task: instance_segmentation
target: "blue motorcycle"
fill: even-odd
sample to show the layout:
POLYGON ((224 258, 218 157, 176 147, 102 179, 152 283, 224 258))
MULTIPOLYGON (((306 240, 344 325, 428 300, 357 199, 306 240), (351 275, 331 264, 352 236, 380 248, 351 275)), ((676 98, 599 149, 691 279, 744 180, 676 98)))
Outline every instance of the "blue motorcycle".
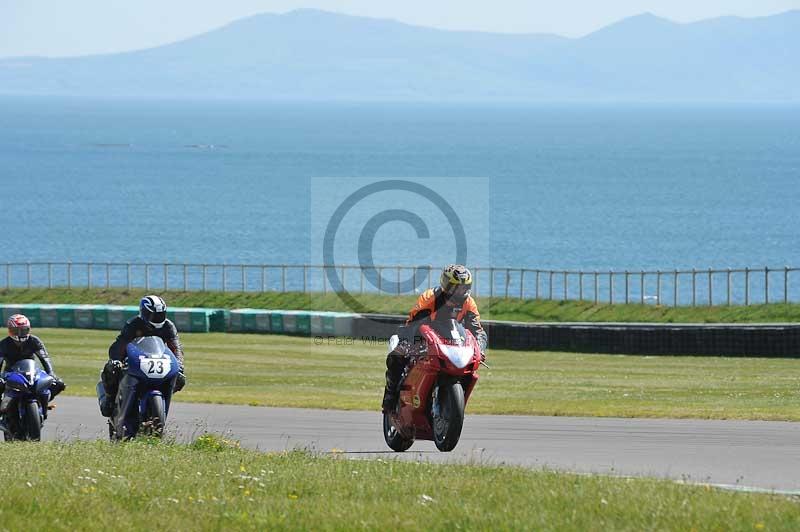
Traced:
POLYGON ((112 413, 109 419, 109 435, 111 440, 131 439, 140 433, 160 437, 163 433, 179 368, 178 360, 161 338, 153 336, 138 338, 126 346, 126 358, 123 364, 123 374, 112 413))
POLYGON ((47 418, 49 403, 54 394, 58 381, 39 367, 33 359, 25 359, 17 362, 13 365, 5 376, 5 390, 3 402, 9 407, 6 413, 6 426, 3 431, 5 441, 22 440, 40 441, 43 423, 47 418))

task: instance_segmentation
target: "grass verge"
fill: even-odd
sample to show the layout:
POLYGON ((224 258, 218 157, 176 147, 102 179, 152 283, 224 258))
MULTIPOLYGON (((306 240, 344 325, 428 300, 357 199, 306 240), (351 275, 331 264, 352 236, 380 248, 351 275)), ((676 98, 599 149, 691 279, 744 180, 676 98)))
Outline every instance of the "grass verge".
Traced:
MULTIPOLYGON (((589 302, 506 299, 481 297, 478 301, 484 319, 531 322, 535 321, 556 322, 641 322, 676 323, 723 323, 800 322, 800 304, 778 304, 743 306, 689 307, 671 307, 631 304, 594 304, 589 302)), ((160 292, 171 306, 227 308, 260 308, 293 310, 352 311, 336 294, 306 294, 294 292, 240 293, 224 292, 160 292)), ((71 289, 25 289, 0 290, 0 303, 106 304, 136 305, 144 292, 140 290, 132 292, 119 289, 71 289)), ((406 314, 415 303, 415 296, 355 295, 356 299, 366 308, 377 313, 406 314)))
MULTIPOLYGON (((784 420, 800 421, 800 379, 796 360, 710 357, 658 357, 491 350, 488 354, 491 370, 482 369, 480 381, 468 407, 468 413, 493 414, 784 420)), ((181 335, 185 345, 189 385, 177 397, 181 401, 272 406, 370 410, 378 410, 383 387, 385 345, 360 342, 324 341, 290 336, 212 333, 181 335)), ((69 384, 68 394, 94 396, 99 373, 115 333, 108 331, 53 329, 37 329, 53 357, 56 370, 69 384)))
POLYGON ((106 442, 78 443, 16 443, 5 446, 6 462, 25 465, 23 480, 19 468, 2 468, 0 479, 4 487, 4 503, 0 513, 4 528, 23 531, 35 523, 45 523, 48 530, 111 530, 123 523, 130 530, 262 530, 270 529, 331 530, 373 529, 388 530, 520 529, 555 530, 795 530, 800 526, 800 507, 797 499, 778 495, 725 492, 702 486, 688 486, 664 481, 581 476, 504 467, 440 465, 390 460, 345 460, 297 451, 265 454, 243 450, 215 436, 206 435, 189 446, 143 440, 115 446, 106 442))

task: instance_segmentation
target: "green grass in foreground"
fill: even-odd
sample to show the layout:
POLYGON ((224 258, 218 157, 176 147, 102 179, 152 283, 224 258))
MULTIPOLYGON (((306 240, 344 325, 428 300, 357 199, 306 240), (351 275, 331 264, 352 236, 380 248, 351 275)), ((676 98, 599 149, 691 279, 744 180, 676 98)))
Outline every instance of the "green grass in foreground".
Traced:
MULTIPOLYGON (((785 420, 800 421, 800 374, 797 360, 706 357, 655 357, 489 350, 488 361, 492 370, 482 369, 480 381, 468 406, 468 413, 499 414, 785 420)), ((345 345, 332 341, 317 345, 311 338, 270 335, 211 334, 182 334, 185 346, 189 384, 177 397, 182 401, 275 406, 377 410, 381 399, 386 348, 382 343, 345 345)), ((67 394, 94 396, 99 373, 115 333, 110 331, 37 329, 53 356, 56 371, 68 382, 67 394)))
POLYGON ((144 441, 113 445, 105 442, 81 443, 17 443, 4 446, 4 458, 8 464, 25 464, 23 478, 19 466, 0 469, 0 482, 4 487, 0 519, 5 529, 94 530, 128 529, 133 530, 255 530, 278 529, 311 530, 529 529, 542 530, 797 530, 800 525, 800 507, 797 499, 778 495, 725 492, 702 486, 688 486, 665 481, 580 476, 507 467, 443 465, 387 460, 354 460, 317 456, 300 451, 264 454, 239 449, 215 436, 203 436, 190 446, 144 441))
MULTIPOLYGON (((787 322, 800 322, 800 304, 777 304, 748 306, 690 307, 668 307, 649 305, 599 304, 571 301, 567 302, 479 297, 478 303, 484 319, 519 321, 567 322, 571 321, 602 322, 726 323, 787 322)), ((160 292, 171 306, 228 308, 266 308, 270 309, 352 311, 336 294, 318 294, 286 293, 160 292)), ((0 303, 109 304, 137 305, 144 290, 128 291, 117 289, 58 289, 0 290, 0 303)), ((365 295, 354 297, 367 309, 373 312, 406 315, 417 299, 411 296, 365 295)))

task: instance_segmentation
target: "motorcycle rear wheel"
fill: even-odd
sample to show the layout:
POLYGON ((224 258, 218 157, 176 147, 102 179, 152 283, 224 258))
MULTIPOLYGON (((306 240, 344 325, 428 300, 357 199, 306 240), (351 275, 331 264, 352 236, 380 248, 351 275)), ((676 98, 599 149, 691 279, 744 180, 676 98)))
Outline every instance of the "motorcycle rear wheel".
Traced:
POLYGON ((434 409, 433 422, 433 433, 435 446, 442 452, 450 452, 457 446, 463 426, 465 403, 464 390, 459 382, 448 384, 439 384, 434 400, 438 402, 438 409, 434 409))
POLYGON ((39 410, 39 406, 37 402, 28 402, 24 407, 21 423, 24 429, 25 439, 33 441, 40 441, 41 437, 42 418, 39 410))
POLYGON ((396 452, 403 452, 411 447, 415 441, 412 437, 411 439, 403 437, 394 425, 389 414, 385 413, 383 415, 383 432, 386 443, 390 448, 396 452))

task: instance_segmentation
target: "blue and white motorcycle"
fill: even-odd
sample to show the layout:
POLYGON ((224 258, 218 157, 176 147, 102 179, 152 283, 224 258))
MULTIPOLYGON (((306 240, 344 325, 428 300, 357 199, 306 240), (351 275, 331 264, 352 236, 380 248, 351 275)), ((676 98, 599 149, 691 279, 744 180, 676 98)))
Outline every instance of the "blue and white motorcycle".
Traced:
POLYGON ((47 419, 50 399, 64 388, 63 384, 47 373, 32 359, 24 359, 14 363, 5 376, 5 390, 3 400, 6 407, 15 405, 6 412, 5 418, 4 437, 5 441, 20 440, 27 440, 40 441, 43 422, 47 419))
POLYGON ((179 367, 177 359, 161 338, 153 336, 138 338, 126 346, 126 358, 123 365, 123 374, 112 413, 109 419, 109 434, 112 441, 134 438, 138 433, 159 437, 163 434, 179 367))

